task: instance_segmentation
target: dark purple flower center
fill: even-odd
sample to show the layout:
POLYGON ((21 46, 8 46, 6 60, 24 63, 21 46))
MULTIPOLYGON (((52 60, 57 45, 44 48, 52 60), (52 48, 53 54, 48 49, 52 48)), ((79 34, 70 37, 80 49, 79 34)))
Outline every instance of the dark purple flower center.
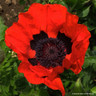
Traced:
POLYGON ((59 31, 57 38, 53 39, 55 38, 48 38, 47 34, 45 32, 41 31, 41 33, 37 35, 35 35, 33 36, 34 40, 30 41, 30 45, 32 49, 36 51, 36 59, 30 58, 28 59, 31 64, 33 65, 37 65, 38 63, 38 62, 43 66, 47 68, 59 66, 62 66, 62 62, 66 55, 67 53, 68 55, 71 51, 71 48, 70 47, 72 46, 71 39, 62 34, 62 37, 60 32, 59 31))
POLYGON ((36 58, 40 63, 41 65, 48 68, 51 67, 56 67, 58 65, 59 66, 60 65, 61 66, 62 65, 62 61, 66 55, 66 49, 63 42, 57 39, 50 38, 47 38, 39 40, 35 49, 36 51, 36 58))

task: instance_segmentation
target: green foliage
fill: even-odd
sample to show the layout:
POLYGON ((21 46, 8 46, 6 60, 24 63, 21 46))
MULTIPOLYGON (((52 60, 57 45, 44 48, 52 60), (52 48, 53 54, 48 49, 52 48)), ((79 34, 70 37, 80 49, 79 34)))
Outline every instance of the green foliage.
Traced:
POLYGON ((26 3, 25 0, 19 0, 19 3, 22 5, 26 3))
MULTIPOLYGON (((79 16, 79 23, 84 24, 88 26, 88 29, 91 33, 92 37, 90 40, 90 45, 86 53, 84 65, 82 67, 82 72, 81 70, 80 74, 76 75, 70 70, 65 70, 64 73, 60 74, 63 84, 65 88, 66 94, 66 96, 79 96, 73 93, 95 93, 91 96, 95 96, 96 94, 96 16, 96 0, 32 0, 32 2, 29 1, 31 0, 19 0, 19 3, 22 5, 28 2, 28 4, 25 8, 25 11, 27 11, 29 7, 30 4, 35 2, 36 3, 40 3, 44 4, 48 3, 55 4, 53 3, 61 4, 67 7, 69 12, 70 12, 79 16)), ((53 90, 42 84, 40 85, 33 85, 28 82, 23 75, 18 72, 18 66, 20 63, 20 62, 16 56, 17 55, 12 53, 14 52, 8 48, 5 43, 4 39, 5 31, 7 28, 8 27, 4 25, 4 22, 2 18, 0 16, 0 96, 61 96, 61 95, 60 91, 57 91, 53 90)), ((88 96, 83 94, 82 96, 88 96)), ((92 95, 87 95, 90 96, 92 95)))
POLYGON ((2 23, 4 23, 1 17, 0 18, 0 41, 4 40, 4 31, 5 31, 7 27, 2 23))
POLYGON ((55 1, 53 0, 49 0, 50 3, 53 3, 55 1))
POLYGON ((90 6, 89 6, 77 15, 80 17, 86 17, 88 14, 90 10, 90 6))
POLYGON ((94 87, 91 89, 92 93, 96 93, 96 87, 94 87))

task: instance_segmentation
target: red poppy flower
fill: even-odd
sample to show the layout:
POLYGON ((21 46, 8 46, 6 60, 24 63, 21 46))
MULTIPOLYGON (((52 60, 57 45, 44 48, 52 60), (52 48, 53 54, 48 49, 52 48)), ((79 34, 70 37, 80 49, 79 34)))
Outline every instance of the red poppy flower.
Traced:
POLYGON ((64 6, 57 4, 52 4, 54 5, 48 4, 43 5, 41 4, 35 3, 30 6, 30 7, 28 11, 24 13, 20 13, 18 22, 14 23, 11 27, 6 30, 5 39, 6 45, 10 48, 15 52, 17 53, 18 57, 18 59, 22 61, 18 68, 18 69, 20 73, 24 73, 24 75, 29 82, 33 84, 39 84, 43 83, 49 87, 55 90, 59 90, 62 92, 62 96, 66 95, 65 94, 64 88, 61 80, 59 76, 59 74, 63 72, 65 68, 66 69, 70 69, 76 74, 77 74, 81 71, 84 61, 85 53, 87 49, 89 44, 90 32, 88 31, 86 26, 82 24, 78 24, 78 16, 70 14, 64 6))

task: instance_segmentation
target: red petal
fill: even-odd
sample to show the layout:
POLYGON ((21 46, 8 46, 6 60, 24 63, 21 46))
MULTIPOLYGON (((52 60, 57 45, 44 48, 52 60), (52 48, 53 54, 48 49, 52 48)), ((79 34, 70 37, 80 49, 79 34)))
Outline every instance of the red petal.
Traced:
POLYGON ((57 73, 53 72, 53 67, 52 69, 48 69, 40 65, 31 66, 33 65, 29 63, 27 59, 28 58, 24 58, 24 59, 26 63, 21 63, 18 68, 18 69, 20 73, 24 73, 26 68, 28 68, 29 69, 40 77, 44 77, 45 76, 51 79, 51 76, 53 78, 54 76, 54 79, 57 75, 57 73), (53 73, 54 73, 54 74, 53 75, 53 73))
POLYGON ((24 74, 24 75, 28 81, 29 82, 33 84, 40 84, 44 82, 44 78, 39 77, 38 75, 33 72, 29 70, 27 70, 24 74))
MULTIPOLYGON (((45 78, 39 76, 37 72, 36 74, 36 69, 34 73, 34 69, 31 69, 30 71, 30 63, 27 63, 23 62, 19 65, 18 69, 20 73, 24 73, 24 75, 28 81, 29 82, 33 84, 39 84, 43 83, 48 86, 48 87, 53 89, 54 90, 60 90, 62 94, 62 96, 66 95, 65 94, 65 92, 61 79, 58 77, 57 77, 52 80, 51 80, 48 78, 47 77, 45 78)), ((42 72, 39 73, 42 75, 42 72)))
POLYGON ((62 96, 65 96, 65 92, 61 79, 58 77, 57 77, 51 81, 47 78, 45 78, 44 83, 46 85, 50 88, 52 88, 54 90, 60 90, 62 94, 62 96))
POLYGON ((28 68, 29 68, 30 64, 25 62, 21 62, 18 68, 18 71, 21 73, 25 72, 28 68))
POLYGON ((69 60, 67 56, 66 57, 63 61, 62 64, 63 62, 63 68, 68 69, 70 68, 71 64, 70 58, 69 60))
POLYGON ((31 39, 30 39, 30 35, 24 30, 23 26, 18 23, 14 23, 11 27, 6 30, 5 39, 6 44, 9 48, 13 49, 14 53, 15 51, 19 57, 17 57, 21 60, 22 57, 23 59, 22 54, 24 54, 28 56, 28 54, 30 58, 31 56, 33 58, 35 55, 35 51, 31 50, 30 44, 30 40, 31 40, 32 40, 32 36, 31 35, 31 39), (31 51, 31 55, 30 53, 31 51))
MULTIPOLYGON (((81 58, 82 56, 83 58, 84 59, 85 55, 86 52, 89 44, 89 38, 91 37, 90 33, 85 25, 81 24, 77 24, 73 25, 67 26, 68 27, 63 30, 61 30, 63 34, 63 32, 64 32, 66 36, 70 37, 71 38, 73 43, 72 46, 72 51, 69 57, 65 58, 68 59, 70 62, 70 66, 68 68, 72 65, 73 66, 74 64, 76 68, 73 68, 72 71, 74 71, 76 74, 80 72, 81 70, 81 66, 83 65, 84 61, 83 59, 82 61, 81 58)), ((65 66, 67 66, 66 64, 65 66)))
MULTIPOLYGON (((76 33, 77 27, 77 25, 78 21, 79 17, 68 12, 67 11, 66 22, 65 24, 64 22, 62 29, 61 28, 60 32, 63 33, 67 36, 73 40, 74 40, 74 39, 77 34, 76 35, 77 31, 76 33)), ((81 24, 80 26, 82 26, 81 24)), ((79 23, 78 25, 79 26, 79 23)), ((78 28, 79 28, 79 27, 78 27, 78 28)))
POLYGON ((33 19, 36 19, 32 17, 34 16, 30 16, 32 15, 28 12, 24 12, 26 13, 21 13, 19 14, 19 18, 18 23, 22 25, 24 27, 24 31, 25 29, 28 35, 29 35, 30 39, 32 39, 32 35, 37 34, 41 33, 40 32, 40 28, 38 26, 36 21, 33 19))
POLYGON ((58 67, 60 68, 57 73, 57 69, 56 71, 57 68, 53 69, 55 68, 50 69, 46 69, 46 68, 40 65, 34 66, 30 65, 30 70, 31 70, 39 76, 42 77, 46 76, 47 77, 51 80, 53 80, 57 75, 63 72, 62 70, 59 70, 62 68, 58 67), (62 71, 62 72, 61 72, 61 71, 62 71))
POLYGON ((56 32, 51 31, 53 32, 47 32, 48 37, 51 38, 56 38, 58 34, 58 32, 54 31, 56 32))
POLYGON ((56 75, 63 73, 64 69, 62 66, 56 66, 58 67, 54 67, 48 77, 48 79, 52 80, 56 77, 58 76, 56 75))
POLYGON ((34 24, 38 24, 36 26, 41 30, 45 31, 46 33, 47 31, 48 36, 52 38, 56 38, 56 37, 58 33, 58 32, 62 26, 62 25, 66 20, 66 14, 67 10, 64 6, 57 4, 52 4, 54 5, 48 4, 44 5, 36 3, 34 4, 32 4, 28 11, 30 15, 34 18, 34 21, 32 21, 36 23, 34 24))
POLYGON ((28 50, 27 48, 28 52, 27 53, 28 57, 26 58, 35 58, 36 57, 35 54, 36 56, 36 51, 31 49, 30 47, 28 50))
POLYGON ((79 28, 78 28, 79 30, 75 30, 79 32, 75 40, 74 41, 72 46, 72 55, 71 55, 71 60, 74 62, 75 61, 82 57, 82 56, 85 56, 85 53, 86 53, 89 44, 89 39, 91 36, 88 30, 87 30, 87 27, 83 25, 79 26, 79 28), (81 29, 80 29, 81 28, 81 29))
POLYGON ((77 24, 78 22, 79 17, 76 15, 70 14, 72 13, 67 12, 66 23, 67 26, 72 26, 73 24, 77 24))
POLYGON ((54 68, 53 67, 53 71, 57 73, 58 74, 63 73, 64 70, 62 66, 58 66, 54 68))
POLYGON ((66 12, 67 12, 67 9, 63 6, 58 4, 49 5, 49 4, 45 5, 47 7, 47 15, 48 17, 47 17, 47 23, 49 24, 47 25, 47 33, 49 37, 55 38, 55 36, 57 36, 58 33, 60 29, 61 28, 63 23, 65 23, 66 20, 66 12), (55 35, 55 36, 54 36, 55 35))
POLYGON ((26 53, 27 50, 25 49, 29 47, 30 39, 29 41, 28 34, 27 36, 25 31, 24 33, 24 30, 17 24, 19 23, 14 23, 13 26, 12 26, 6 30, 5 39, 6 45, 12 49, 16 52, 19 53, 24 53, 22 54, 26 53))
POLYGON ((29 82, 33 84, 40 84, 44 82, 44 78, 42 78, 40 77, 31 70, 30 71, 29 65, 30 67, 30 64, 23 62, 19 65, 18 69, 20 73, 24 73, 24 75, 28 81, 29 82))
POLYGON ((40 65, 38 65, 34 66, 30 65, 30 70, 31 70, 39 76, 39 77, 48 76, 49 72, 48 69, 47 69, 44 67, 40 65))
POLYGON ((84 56, 82 56, 82 57, 75 61, 74 64, 72 64, 70 68, 75 74, 79 74, 81 72, 83 63, 84 63, 84 56))
POLYGON ((52 80, 56 77, 57 77, 58 74, 63 73, 64 69, 62 66, 56 66, 58 67, 48 69, 40 65, 32 66, 30 63, 30 70, 31 70, 35 73, 40 77, 44 77, 44 76, 48 77, 48 79, 52 80))

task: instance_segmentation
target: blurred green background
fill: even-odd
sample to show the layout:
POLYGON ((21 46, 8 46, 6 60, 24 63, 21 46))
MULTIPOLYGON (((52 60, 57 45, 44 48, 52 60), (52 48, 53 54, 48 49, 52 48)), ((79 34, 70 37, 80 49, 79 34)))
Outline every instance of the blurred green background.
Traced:
MULTIPOLYGON (((86 53, 84 65, 83 64, 82 71, 81 70, 80 74, 76 75, 70 70, 65 70, 64 73, 60 74, 63 84, 65 88, 66 94, 65 96, 80 96, 80 94, 73 94, 76 93, 86 93, 81 96, 96 96, 96 0, 32 0, 30 3, 30 0, 19 0, 19 2, 21 6, 23 5, 25 6, 24 11, 27 11, 30 5, 35 2, 44 4, 48 3, 55 4, 53 3, 61 4, 67 7, 69 12, 73 14, 75 14, 79 16, 79 23, 84 24, 88 27, 88 29, 91 33, 92 37, 90 39, 90 44, 88 49, 86 53), (28 4, 25 3, 28 2, 28 4), (89 93, 91 94, 86 94, 89 93)), ((60 91, 53 90, 49 88, 45 85, 43 84, 37 85, 33 85, 28 82, 27 81, 23 75, 24 74, 19 73, 17 68, 20 62, 17 57, 16 54, 5 45, 4 38, 5 30, 9 27, 5 25, 4 20, 1 16, 0 18, 0 96, 61 96, 61 95, 60 91)))

